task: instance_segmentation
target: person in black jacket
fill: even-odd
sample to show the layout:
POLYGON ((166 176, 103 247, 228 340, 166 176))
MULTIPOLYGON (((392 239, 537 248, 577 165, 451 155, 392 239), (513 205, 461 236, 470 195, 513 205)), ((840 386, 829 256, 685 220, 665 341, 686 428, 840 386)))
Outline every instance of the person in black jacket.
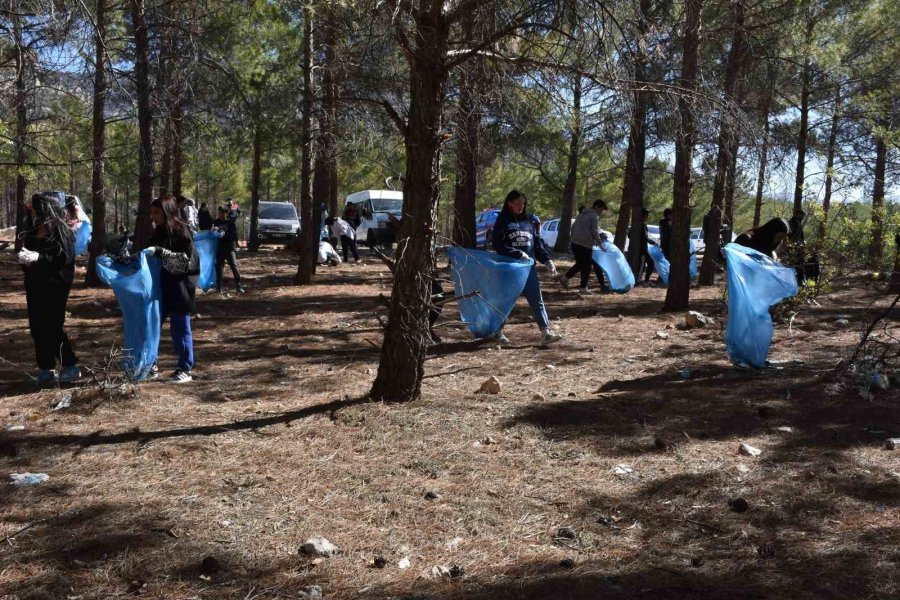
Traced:
POLYGON ((157 199, 151 203, 151 218, 154 224, 154 230, 150 240, 153 255, 161 259, 163 268, 160 275, 161 293, 161 321, 169 319, 171 335, 178 358, 177 367, 170 379, 175 383, 187 383, 192 381, 192 369, 194 365, 193 343, 190 316, 194 309, 197 278, 199 271, 199 257, 194 246, 190 229, 179 217, 179 210, 171 194, 157 199))
POLYGON ((200 231, 210 231, 213 225, 214 220, 211 214, 207 202, 202 202, 198 212, 198 226, 200 231))
POLYGON ((663 217, 659 223, 659 244, 662 253, 667 260, 671 260, 670 256, 670 252, 672 228, 672 220, 673 214, 672 209, 667 208, 664 210, 663 217))
POLYGON ((36 378, 38 386, 58 381, 72 381, 81 377, 81 372, 70 341, 63 329, 66 315, 66 306, 74 276, 74 234, 65 221, 65 195, 61 192, 43 192, 33 196, 28 210, 30 223, 24 234, 23 247, 17 258, 24 272, 24 277, 29 325, 35 346, 36 361, 39 368, 36 378), (58 360, 61 367, 58 376, 55 370, 58 360))
POLYGON ((740 245, 754 249, 774 259, 777 258, 775 251, 789 234, 790 230, 788 222, 782 218, 773 218, 760 227, 746 231, 741 234, 736 238, 734 243, 740 245))
POLYGON ((213 226, 220 232, 220 236, 217 247, 216 270, 217 292, 222 292, 224 264, 227 261, 232 273, 237 292, 241 294, 247 292, 241 284, 241 278, 237 262, 236 251, 238 238, 235 220, 231 218, 229 209, 223 206, 218 208, 218 218, 213 222, 213 226))
MULTIPOLYGON (((539 225, 535 225, 536 218, 527 212, 527 197, 517 190, 512 190, 505 199, 502 211, 498 216, 492 231, 492 246, 498 254, 518 259, 534 259, 546 265, 552 275, 556 276, 556 269, 539 234, 539 225)), ((537 270, 533 265, 522 293, 526 298, 532 310, 534 317, 542 332, 542 346, 562 339, 562 335, 551 330, 549 324, 549 320, 542 297, 537 270)), ((489 338, 506 343, 510 340, 502 333, 502 327, 489 338)))

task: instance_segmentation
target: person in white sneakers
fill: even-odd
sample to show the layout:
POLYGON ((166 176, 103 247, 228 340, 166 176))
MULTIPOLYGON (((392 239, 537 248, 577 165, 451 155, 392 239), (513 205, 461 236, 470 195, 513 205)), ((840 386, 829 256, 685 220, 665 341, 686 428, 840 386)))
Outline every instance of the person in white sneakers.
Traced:
POLYGON ((589 294, 588 283, 591 269, 593 268, 601 288, 605 290, 606 286, 602 270, 598 264, 593 261, 592 250, 594 245, 598 246, 602 251, 606 250, 605 246, 606 240, 599 223, 600 217, 607 208, 606 202, 597 199, 590 207, 581 211, 572 226, 570 237, 571 249, 576 262, 565 275, 560 275, 559 280, 563 288, 568 288, 570 279, 576 274, 580 274, 579 294, 589 294))
POLYGON ((356 262, 360 261, 357 245, 356 236, 356 232, 352 226, 346 221, 341 218, 330 218, 325 221, 330 227, 333 236, 339 239, 342 246, 343 262, 349 262, 349 254, 352 254, 356 262))
MULTIPOLYGON (((527 197, 517 190, 512 190, 505 199, 502 211, 498 216, 492 232, 492 246, 497 254, 519 259, 532 258, 544 264, 552 275, 557 276, 556 268, 540 237, 535 221, 527 211, 527 197)), ((543 300, 537 270, 533 266, 522 293, 526 298, 532 310, 534 318, 542 332, 541 344, 545 345, 561 340, 562 335, 550 329, 549 320, 543 300)), ((504 343, 509 341, 500 328, 489 338, 504 343)))

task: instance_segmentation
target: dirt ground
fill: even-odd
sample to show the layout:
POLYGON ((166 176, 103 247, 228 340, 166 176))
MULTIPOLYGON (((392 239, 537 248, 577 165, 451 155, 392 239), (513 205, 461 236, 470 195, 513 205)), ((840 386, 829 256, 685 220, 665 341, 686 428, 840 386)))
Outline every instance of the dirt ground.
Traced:
MULTIPOLYGON (((36 392, 25 375, 34 369, 20 274, 9 251, 0 253, 0 393, 3 399, 0 439, 0 597, 14 599, 159 598, 294 598, 305 585, 320 585, 326 598, 485 599, 700 598, 887 598, 900 596, 900 451, 885 450, 885 438, 900 437, 900 392, 894 388, 866 399, 851 387, 834 394, 835 365, 849 354, 870 315, 874 290, 860 282, 838 281, 818 307, 803 307, 791 325, 778 324, 770 358, 790 362, 765 374, 735 370, 727 358, 720 327, 685 331, 669 327, 684 316, 661 312, 664 288, 639 288, 626 295, 581 296, 544 280, 549 313, 566 339, 548 350, 537 347, 539 334, 522 299, 511 317, 509 347, 473 342, 450 306, 440 330, 446 341, 429 352, 422 400, 405 405, 384 405, 363 400, 377 369, 382 294, 390 294, 389 273, 376 259, 322 270, 314 287, 292 287, 293 257, 270 249, 253 258, 240 255, 250 293, 240 296, 200 295, 194 329, 197 364, 194 384, 142 383, 134 395, 100 396, 96 384, 36 392), (342 549, 334 558, 314 559, 297 553, 302 541, 322 535, 342 549), (30 488, 8 485, 9 473, 47 472, 50 481, 30 488), (491 374, 504 384, 497 396, 474 393, 491 374), (70 390, 76 402, 66 410, 51 410, 50 405, 70 390), (756 458, 737 454, 743 441, 763 450, 756 458), (455 577, 432 577, 434 566, 450 567, 455 577), (737 512, 729 501, 746 499, 747 511, 737 512)), ((75 289, 67 329, 84 364, 99 366, 122 332, 112 291, 75 289)), ((692 290, 692 308, 721 319, 724 313, 722 288, 692 290)), ((175 368, 166 330, 161 349, 161 372, 175 368)))

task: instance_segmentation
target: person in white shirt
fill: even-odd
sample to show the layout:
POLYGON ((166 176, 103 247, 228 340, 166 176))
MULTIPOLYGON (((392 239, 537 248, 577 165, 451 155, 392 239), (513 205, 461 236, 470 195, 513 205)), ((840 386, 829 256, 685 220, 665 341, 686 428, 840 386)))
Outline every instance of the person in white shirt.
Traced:
POLYGON ((344 263, 349 261, 349 253, 351 252, 356 262, 360 260, 357 246, 356 233, 352 226, 346 221, 339 217, 337 218, 329 218, 326 222, 330 227, 333 236, 340 239, 344 263))
POLYGON ((342 261, 332 245, 328 242, 323 240, 319 244, 318 255, 317 260, 318 264, 328 264, 331 266, 335 266, 340 265, 342 261))

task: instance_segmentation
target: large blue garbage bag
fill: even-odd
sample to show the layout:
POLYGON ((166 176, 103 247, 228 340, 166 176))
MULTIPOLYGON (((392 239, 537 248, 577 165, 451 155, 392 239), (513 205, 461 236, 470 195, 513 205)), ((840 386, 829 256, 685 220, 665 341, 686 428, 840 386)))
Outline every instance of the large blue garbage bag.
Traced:
MULTIPOLYGON (((659 247, 648 243, 648 253, 653 261, 655 269, 659 276, 662 283, 667 284, 670 270, 670 264, 659 247)), ((698 276, 698 270, 697 259, 694 240, 689 238, 689 250, 690 254, 689 263, 689 275, 690 279, 696 279, 698 276)))
POLYGON ((139 254, 136 260, 128 265, 115 262, 108 256, 102 256, 97 258, 97 268, 98 276, 113 289, 122 311, 124 324, 124 336, 122 368, 128 376, 137 381, 143 380, 156 362, 160 337, 160 302, 161 294, 160 279, 161 261, 157 258, 147 255, 146 251, 139 254))
POLYGON ((205 292, 217 286, 216 269, 216 259, 218 242, 219 238, 218 234, 210 231, 201 231, 194 235, 194 245, 198 253, 200 264, 200 273, 198 279, 198 287, 205 292))
POLYGON ((663 254, 661 249, 657 246, 648 243, 647 247, 647 251, 653 262, 656 271, 659 276, 660 281, 664 284, 668 283, 670 267, 670 264, 663 254))
POLYGON ((592 256, 593 261, 600 266, 609 281, 611 289, 617 293, 625 293, 631 290, 634 286, 635 282, 634 275, 623 253, 613 244, 609 242, 604 243, 605 252, 596 246, 593 247, 592 256))
POLYGON ((783 266, 760 252, 730 242, 724 247, 727 269, 728 315, 725 333, 725 340, 730 358, 735 362, 744 363, 757 368, 765 368, 767 355, 773 335, 773 326, 769 310, 771 306, 798 293, 798 286, 794 269, 783 266))
POLYGON ((468 325, 471 332, 478 338, 486 337, 500 329, 506 321, 524 287, 534 263, 532 259, 524 260, 517 260, 493 253, 455 247, 449 247, 448 251, 456 297, 460 299, 459 306, 462 321, 468 325), (465 297, 477 291, 479 294, 465 297))
POLYGON ((80 222, 75 231, 75 246, 74 250, 76 255, 85 255, 87 252, 92 233, 92 224, 88 221, 85 220, 80 222))

